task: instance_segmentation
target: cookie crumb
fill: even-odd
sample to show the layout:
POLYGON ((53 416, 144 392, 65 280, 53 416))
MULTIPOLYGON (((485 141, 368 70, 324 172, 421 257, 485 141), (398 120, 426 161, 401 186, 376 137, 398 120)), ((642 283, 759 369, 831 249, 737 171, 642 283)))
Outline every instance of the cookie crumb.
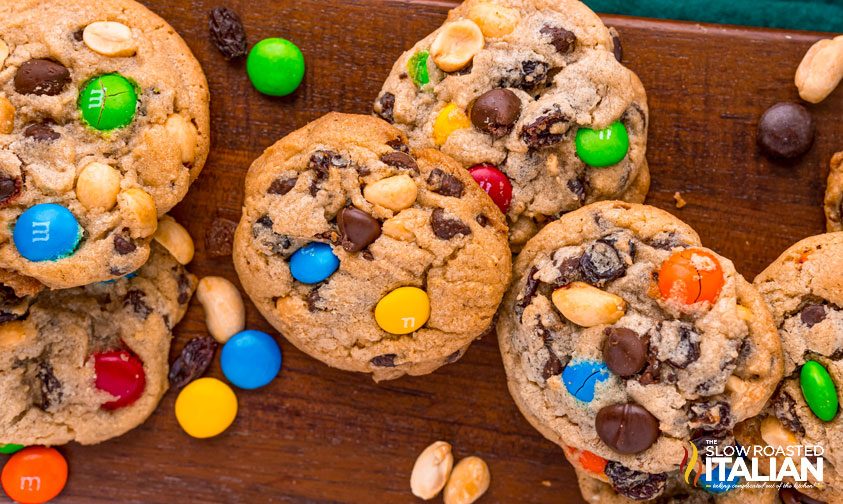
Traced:
POLYGON ((544 480, 540 483, 545 487, 550 488, 552 485, 551 481, 547 480, 544 480))
POLYGON ((675 201, 675 204, 676 208, 680 209, 686 206, 687 205, 687 201, 682 197, 681 193, 677 191, 677 192, 674 193, 673 197, 675 201))

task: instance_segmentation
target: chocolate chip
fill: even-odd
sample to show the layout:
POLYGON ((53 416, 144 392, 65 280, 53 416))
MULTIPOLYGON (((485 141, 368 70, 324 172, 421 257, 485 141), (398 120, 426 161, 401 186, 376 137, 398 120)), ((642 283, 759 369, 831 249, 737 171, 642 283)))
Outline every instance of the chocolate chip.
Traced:
POLYGON ((542 370, 542 377, 546 380, 551 377, 560 375, 563 371, 564 367, 561 361, 558 357, 552 350, 548 349, 548 354, 549 356, 542 370))
POLYGON ((50 364, 45 362, 41 362, 37 370, 36 375, 41 384, 40 391, 41 395, 39 405, 41 409, 48 410, 52 406, 61 402, 63 395, 62 384, 56 377, 50 364))
POLYGON ((291 191, 295 187, 298 177, 284 178, 278 178, 273 181, 267 191, 269 194, 284 195, 291 191))
POLYGON ((373 366, 380 367, 396 367, 395 360, 398 354, 384 354, 375 357, 370 360, 370 362, 373 366))
POLYGON ((512 87, 527 90, 531 90, 545 83, 547 79, 550 66, 545 62, 533 60, 521 61, 520 68, 509 70, 501 80, 499 87, 506 88, 512 87))
POLYGON ((463 182, 453 175, 449 174, 438 168, 434 168, 431 172, 427 180, 430 190, 441 195, 451 197, 461 198, 463 194, 464 186, 463 182))
POLYGON ((221 217, 217 217, 211 223, 205 233, 205 247, 207 255, 213 258, 230 256, 232 253, 234 237, 237 225, 235 221, 221 217))
POLYGON ((542 115, 537 118, 531 123, 524 126, 521 131, 520 137, 528 147, 535 149, 554 145, 562 141, 566 132, 570 127, 570 120, 566 115, 562 113, 558 106, 554 105, 552 109, 544 111, 542 115))
POLYGON ((780 389, 773 397, 771 401, 773 412, 776 418, 789 430, 803 437, 806 431, 796 411, 796 401, 788 393, 780 389))
POLYGON ((179 293, 177 300, 179 304, 184 304, 188 302, 190 298, 192 293, 191 284, 190 280, 182 270, 179 275, 177 281, 178 285, 179 293))
POLYGON ((478 214, 475 219, 477 223, 484 227, 486 227, 488 223, 488 218, 483 214, 478 214))
POLYGON ((779 491, 779 497, 783 504, 827 504, 826 502, 815 499, 799 491, 792 487, 786 486, 782 486, 779 491))
POLYGON ((617 279, 624 275, 626 271, 626 267, 617 250, 609 243, 602 241, 598 241, 591 244, 586 250, 580 259, 580 265, 587 281, 592 284, 617 279))
POLYGON ((307 167, 310 170, 315 171, 315 176, 310 187, 310 194, 315 197, 321 185, 329 176, 329 170, 331 166, 339 166, 332 161, 336 158, 342 159, 340 155, 332 151, 319 150, 313 153, 310 158, 307 167))
POLYGON ((541 34, 549 37, 551 43, 560 54, 566 54, 572 51, 575 47, 577 39, 574 33, 563 28, 549 25, 544 25, 540 31, 541 34))
POLYGON ((347 207, 342 209, 339 213, 337 219, 339 229, 341 234, 342 246, 348 252, 359 252, 375 241, 381 234, 381 226, 380 222, 361 210, 351 207, 347 207))
POLYGON ((582 204, 585 202, 587 191, 587 182, 583 175, 581 174, 575 178, 569 179, 566 184, 568 188, 577 198, 580 204, 582 204))
POLYGON ((625 378, 636 374, 643 369, 647 362, 648 352, 648 342, 640 337, 636 332, 627 328, 617 327, 609 327, 604 330, 605 337, 602 349, 603 358, 608 368, 617 375, 625 378))
POLYGON ((147 305, 145 301, 146 294, 142 291, 134 289, 127 292, 124 302, 124 306, 131 306, 134 312, 145 319, 153 312, 152 308, 147 305))
POLYGON ((767 110, 760 119, 757 132, 757 142, 761 150, 766 156, 777 159, 794 159, 806 153, 811 147, 814 141, 815 127, 812 116, 805 107, 795 103, 783 102, 774 105, 767 110))
POLYGON ((14 200, 20 193, 22 189, 22 179, 19 177, 15 177, 6 174, 0 173, 0 206, 7 204, 14 200))
POLYGON ((316 312, 321 309, 319 305, 323 298, 321 296, 319 292, 319 287, 316 287, 309 292, 306 298, 306 302, 309 312, 316 312))
POLYGON ((399 151, 386 153, 379 158, 384 164, 400 169, 409 170, 419 174, 419 169, 415 160, 407 153, 399 151))
POLYGON ((609 460, 604 471, 610 482, 614 490, 618 493, 628 498, 635 500, 648 500, 653 499, 662 493, 666 486, 668 475, 667 473, 658 473, 654 474, 650 473, 635 471, 624 466, 618 462, 609 460))
POLYGON ((522 107, 521 101, 515 93, 507 89, 494 89, 485 93, 476 99, 471 109, 470 116, 472 122, 476 128, 496 138, 502 137, 508 134, 520 116, 522 107))
POLYGON ((244 27, 238 15, 233 11, 225 7, 216 7, 209 12, 209 25, 210 39, 226 59, 230 60, 242 57, 247 54, 247 41, 244 27))
POLYGON ((826 319, 826 310, 824 306, 819 304, 809 304, 803 308, 800 314, 800 318, 803 324, 810 328, 826 319))
POLYGON ((289 236, 284 235, 274 232, 272 228, 273 222, 271 218, 267 215, 263 215, 253 224, 252 231, 253 237, 260 240, 261 245, 269 249, 269 253, 286 257, 292 253, 293 242, 289 236))
POLYGON ((526 277, 526 283, 521 295, 515 303, 515 311, 520 320, 523 312, 526 307, 530 305, 537 292, 540 282, 538 279, 534 278, 538 271, 537 266, 533 266, 526 277))
POLYGON ((601 408, 596 417, 595 426, 598 435, 603 442, 618 453, 625 454, 637 454, 647 449, 659 438, 659 422, 652 414, 643 407, 635 403, 612 404, 601 408))
POLYGON ((48 123, 37 123, 29 126, 23 132, 24 136, 40 142, 50 142, 60 138, 61 134, 53 129, 48 123))
POLYGON ((391 124, 394 122, 395 95, 389 92, 387 92, 378 97, 373 108, 375 114, 391 124))
POLYGON ((584 275, 581 266, 582 261, 580 257, 567 257, 555 266, 559 273, 554 282, 554 287, 564 287, 574 282, 582 280, 584 275))
POLYGON ((446 217, 444 209, 438 208, 432 212, 431 221, 431 225, 434 233, 439 239, 448 240, 458 235, 462 235, 467 236, 471 234, 471 228, 466 224, 458 219, 446 217))
POLYGON ((613 52, 615 59, 619 62, 621 62, 623 58, 623 50, 621 40, 619 34, 615 28, 610 28, 610 33, 612 37, 613 45, 613 52))
POLYGON ((726 429, 731 429, 734 425, 734 421, 729 404, 723 401, 712 400, 690 403, 688 414, 691 429, 704 428, 711 430, 726 429))
POLYGON ((179 355, 171 365, 168 377, 171 386, 177 391, 181 389, 191 382, 199 378, 206 372, 213 360, 218 344, 212 337, 208 336, 192 338, 184 347, 179 355))
POLYGON ((74 41, 79 42, 83 42, 84 38, 84 30, 85 29, 81 28, 72 33, 72 37, 74 41))
POLYGON ((60 94, 63 90, 66 84, 70 82, 70 74, 67 68, 60 64, 51 60, 43 59, 34 59, 23 63, 18 69, 14 78, 14 82, 15 90, 21 94, 26 94, 47 95, 52 96, 60 94))
POLYGON ((409 146, 403 142, 402 138, 396 138, 385 143, 396 151, 404 152, 409 154, 409 146))
POLYGON ((115 251, 120 255, 127 255, 136 252, 137 246, 128 233, 128 229, 124 229, 122 233, 114 235, 113 243, 115 251))

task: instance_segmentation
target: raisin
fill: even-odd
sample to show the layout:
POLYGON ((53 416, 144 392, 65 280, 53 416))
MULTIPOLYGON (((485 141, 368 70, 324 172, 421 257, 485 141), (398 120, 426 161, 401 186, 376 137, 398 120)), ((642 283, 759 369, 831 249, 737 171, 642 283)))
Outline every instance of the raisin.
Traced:
POLYGON ((389 92, 386 92, 379 97, 375 103, 374 108, 374 113, 391 124, 394 123, 395 95, 389 92))
POLYGON ((205 234, 205 246, 207 254, 212 258, 230 256, 232 253, 234 236, 237 225, 235 221, 217 216, 211 223, 205 234))
POLYGON ((225 7, 216 7, 209 12, 209 25, 210 39, 227 60, 231 60, 245 56, 247 52, 247 41, 245 31, 242 23, 238 15, 233 11, 225 7))
POLYGON ((271 253, 285 257, 291 254, 291 250, 293 243, 289 236, 278 234, 272 230, 273 222, 271 218, 267 215, 262 215, 254 224, 252 228, 253 237, 260 239, 260 243, 265 247, 268 248, 271 253))
POLYGON ((570 257, 563 260, 557 267, 559 274, 555 281, 555 287, 564 287, 583 278, 582 257, 570 257))
POLYGON ((291 191, 295 187, 298 177, 290 177, 292 178, 283 179, 279 178, 274 180, 270 185, 267 192, 270 194, 284 195, 291 191))
POLYGON ((562 141, 566 132, 570 127, 570 120, 566 115, 562 113, 558 106, 555 106, 551 109, 545 110, 542 115, 530 123, 523 126, 520 136, 527 146, 531 148, 540 148, 554 145, 562 141))
POLYGON ((464 184, 456 177, 438 168, 434 168, 428 177, 427 182, 432 191, 444 196, 460 198, 463 196, 464 184))
POLYGON ((546 62, 532 60, 522 61, 519 69, 515 69, 509 70, 500 83, 499 87, 506 88, 512 87, 524 90, 531 90, 545 83, 547 79, 550 67, 546 62))
POLYGON ((396 138, 385 143, 395 150, 409 154, 409 146, 403 142, 401 138, 396 138))
POLYGON ((636 471, 628 468, 617 462, 609 460, 605 468, 605 473, 609 480, 614 490, 625 497, 635 500, 647 500, 655 498, 663 492, 666 486, 668 473, 660 473, 654 474, 636 471))
POLYGON ((610 244, 604 241, 598 241, 591 244, 586 250, 580 260, 580 265, 587 281, 593 284, 613 280, 622 277, 626 272, 626 267, 617 250, 610 244))
POLYGON ((114 235, 113 243, 115 251, 120 255, 127 255, 136 252, 137 246, 128 234, 128 229, 124 229, 122 233, 114 235))
POLYGON ((462 235, 467 236, 471 234, 471 230, 469 226, 460 220, 455 218, 446 217, 444 209, 438 208, 432 212, 431 221, 431 225, 434 235, 443 240, 448 240, 458 235, 462 235))
POLYGON ((200 377, 206 372, 213 360, 218 344, 212 337, 208 336, 192 338, 184 347, 179 355, 171 365, 168 378, 171 386, 176 390, 180 390, 188 384, 200 377))
POLYGON ((488 218, 483 214, 478 214, 475 219, 477 223, 484 227, 486 227, 488 223, 488 218))
POLYGON ((800 314, 800 318, 803 324, 810 328, 826 319, 826 310, 824 306, 820 304, 809 304, 803 308, 800 314))
POLYGON ((585 201, 587 193, 587 182, 583 174, 579 174, 576 178, 570 179, 568 180, 567 185, 568 189, 577 197, 579 203, 583 204, 585 201))
POLYGON ((315 312, 320 310, 319 305, 323 298, 321 297, 318 287, 311 290, 308 294, 306 298, 306 302, 309 312, 315 312))
POLYGON ((179 275, 177 280, 179 293, 177 300, 179 304, 184 304, 188 302, 191 296, 191 284, 190 279, 182 271, 179 275))
POLYGON ((370 360, 370 362, 373 366, 380 367, 396 367, 395 360, 398 354, 384 354, 375 357, 370 360))
POLYGON ((22 179, 18 177, 14 177, 6 174, 0 174, 0 206, 7 204, 14 200, 21 192, 22 188, 22 179))
POLYGON ((51 406, 61 402, 63 395, 61 382, 55 376, 52 368, 47 362, 42 362, 37 369, 37 377, 41 384, 40 390, 41 394, 39 407, 44 410, 48 410, 51 406))
POLYGON ((691 429, 704 428, 711 430, 730 429, 734 426, 734 421, 729 404, 723 401, 711 400, 696 402, 690 404, 688 414, 691 429))
POLYGON ((566 54, 574 50, 577 39, 576 35, 572 32, 563 28, 549 25, 544 25, 539 33, 548 37, 551 45, 553 45, 557 52, 561 54, 566 54))
POLYGON ((776 417, 786 428, 800 436, 805 436, 805 429, 796 411, 796 401, 786 392, 780 389, 773 397, 771 402, 773 411, 776 417))
POLYGON ((650 246, 656 249, 669 251, 677 248, 681 248, 685 246, 685 244, 675 232, 661 232, 654 237, 649 243, 650 246))
POLYGON ((37 123, 29 126, 23 132, 24 136, 39 142, 50 142, 60 138, 61 134, 56 131, 47 123, 37 123))
POLYGON ((146 294, 142 291, 138 290, 130 290, 126 293, 126 297, 124 301, 124 306, 131 306, 134 312, 145 319, 152 313, 152 309, 145 301, 146 294))
POLYGON ((671 351, 671 357, 666 361, 677 368, 683 369, 700 358, 700 342, 701 338, 691 325, 683 323, 677 328, 679 335, 679 339, 677 347, 671 351))

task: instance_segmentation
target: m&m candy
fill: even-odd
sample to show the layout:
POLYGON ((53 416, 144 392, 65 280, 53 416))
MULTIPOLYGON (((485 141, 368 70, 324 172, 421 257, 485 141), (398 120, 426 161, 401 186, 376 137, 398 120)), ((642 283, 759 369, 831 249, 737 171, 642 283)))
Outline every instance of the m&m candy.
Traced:
POLYGON ((710 252, 698 249, 686 249, 673 254, 662 264, 658 276, 658 287, 663 298, 677 300, 685 304, 692 304, 705 301, 713 303, 718 297, 725 282, 723 270, 717 258, 710 252))
POLYGON ((4 454, 8 455, 13 454, 23 449, 24 447, 23 445, 15 444, 2 444, 0 447, 0 454, 4 454))
POLYGON ((95 384, 98 389, 106 392, 115 397, 116 399, 102 405, 102 409, 113 410, 131 405, 140 398, 145 389, 146 381, 143 363, 136 355, 124 350, 115 350, 94 354, 94 361, 96 376, 95 384))
POLYGON ((44 447, 30 447, 22 450, 12 456, 3 468, 0 478, 3 489, 10 499, 21 504, 40 504, 48 502, 58 496, 66 485, 68 474, 68 468, 66 460, 56 449, 44 447))
POLYGON ((89 81, 84 87, 79 97, 77 104, 85 122, 94 129, 102 131, 108 131, 127 126, 133 121, 136 113, 138 101, 136 86, 121 74, 113 73, 99 76, 89 81))
POLYGON ((73 254, 77 247, 83 235, 83 231, 76 218, 68 209, 58 204, 48 203, 33 206, 22 213, 16 221, 13 232, 13 241, 18 251, 24 258, 36 262, 61 259, 73 254))
POLYGON ((391 334, 399 335, 411 333, 419 329, 426 323, 430 316, 430 303, 427 293, 417 287, 400 287, 390 292, 379 301, 375 309, 375 318, 378 325, 385 331, 391 334))
POLYGON ((175 405, 175 412, 178 423, 187 434, 195 438, 208 438, 216 436, 223 432, 232 424, 236 417, 238 409, 237 398, 231 388, 220 380, 213 378, 200 378, 187 385, 178 395, 175 405))
POLYGON ((254 87, 261 93, 272 96, 285 96, 294 92, 302 82, 305 72, 305 63, 303 54, 297 46, 288 40, 281 38, 267 38, 255 44, 248 56, 246 65, 247 73, 254 87))
POLYGON ((321 282, 331 276, 339 267, 340 263, 338 257, 334 254, 330 245, 318 242, 313 242, 297 250, 290 258, 290 271, 294 279, 302 283, 309 284, 313 284, 321 282))
POLYGON ((605 363, 589 360, 571 362, 563 371, 562 376, 562 381, 569 393, 581 401, 588 403, 594 399, 596 385, 610 378, 610 373, 605 363))
POLYGON ((273 338, 264 332, 253 330, 244 330, 231 337, 224 346, 221 353, 221 367, 226 378, 237 387, 244 389, 257 389, 270 383, 278 374, 282 365, 282 356, 281 349, 273 338))
POLYGON ((576 134, 575 143, 577 155, 586 164, 593 167, 604 167, 613 165, 621 161, 626 155, 629 149, 629 137, 625 127, 621 122, 617 121, 606 128, 599 130, 595 130, 588 128, 580 128, 576 134))
POLYGON ((471 175, 484 191, 485 191, 504 214, 508 211, 512 198, 512 186, 507 176, 491 164, 476 165, 469 169, 471 175))
POLYGON ((800 386, 806 402, 814 414, 820 419, 826 422, 832 421, 838 412, 839 402, 836 387, 830 375, 824 366, 817 361, 811 360, 803 364, 800 374, 800 386))
POLYGON ((450 135, 461 129, 471 128, 472 124, 465 112, 454 103, 448 103, 438 114, 433 125, 433 135, 434 141, 437 146, 441 146, 445 144, 450 135))
POLYGON ((429 83, 429 73, 427 65, 429 57, 429 51, 419 51, 412 56, 408 61, 407 66, 407 72, 415 85, 420 88, 429 83))

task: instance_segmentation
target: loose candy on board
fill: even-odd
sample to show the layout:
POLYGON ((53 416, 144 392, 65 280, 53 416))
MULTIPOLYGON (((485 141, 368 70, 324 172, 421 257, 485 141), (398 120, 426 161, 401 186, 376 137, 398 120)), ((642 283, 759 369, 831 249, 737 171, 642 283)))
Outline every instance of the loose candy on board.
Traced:
POLYGON ((112 73, 95 77, 86 84, 79 96, 78 105, 84 121, 93 128, 100 131, 109 131, 127 126, 133 121, 137 110, 138 98, 136 85, 123 76, 116 73, 112 73))
POLYGON ((0 445, 0 454, 10 455, 15 453, 25 448, 23 445, 15 444, 4 444, 0 445))
POLYGON ((305 74, 305 61, 301 50, 291 41, 281 38, 268 38, 258 42, 251 50, 248 56, 246 65, 247 73, 253 85, 259 92, 271 96, 286 96, 292 93, 300 86, 305 74))
POLYGON ((820 419, 826 422, 833 420, 837 413, 839 405, 837 390, 833 380, 826 369, 819 362, 811 360, 805 363, 802 368, 800 374, 800 385, 805 399, 812 412, 820 419))
POLYGON ((16 453, 8 460, 3 468, 0 480, 4 491, 12 500, 21 504, 42 504, 50 501, 59 495, 67 484, 68 467, 65 459, 56 449, 38 446, 26 448, 16 453))
POLYGON ((596 384, 610 379, 610 372, 604 363, 591 360, 575 361, 566 366, 562 374, 562 380, 568 392, 579 400, 588 403, 594 399, 596 384))
POLYGON ((416 287, 400 287, 390 292, 379 301, 375 309, 375 318, 378 325, 386 332, 398 335, 411 333, 421 328, 428 321, 430 314, 430 301, 426 292, 416 287))
POLYGON ((717 258, 710 252, 699 249, 686 249, 674 253, 661 266, 658 277, 658 284, 661 295, 666 299, 674 299, 686 304, 692 304, 705 301, 713 303, 718 297, 725 282, 723 270, 717 258))
POLYGON ((27 259, 35 262, 56 260, 64 258, 73 254, 82 238, 83 231, 76 218, 68 209, 60 205, 51 203, 37 204, 23 212, 17 219, 13 232, 13 238, 15 246, 20 254, 27 259))
POLYGON ((178 423, 187 434, 195 438, 208 438, 216 436, 225 431, 235 420, 238 409, 237 399, 232 389, 220 380, 213 378, 200 378, 187 385, 178 395, 175 405, 175 412, 178 423))
POLYGON ((473 166, 469 170, 469 172, 482 189, 488 194, 504 215, 508 210, 512 200, 512 186, 507 176, 494 165, 487 163, 473 166))
POLYGON ((142 395, 145 389, 146 381, 143 363, 136 355, 124 350, 114 350, 94 354, 94 361, 96 376, 95 387, 112 395, 115 399, 102 405, 103 409, 114 410, 129 406, 138 400, 142 395))
POLYGON ((581 128, 577 131, 575 142, 577 155, 586 164, 593 167, 605 167, 613 165, 623 160, 629 149, 629 139, 627 130, 623 123, 616 121, 606 128, 598 130, 587 128, 581 128))
POLYGON ((313 242, 297 250, 290 258, 290 266, 291 274, 295 280, 307 284, 314 284, 323 281, 332 275, 339 267, 340 262, 336 255, 334 254, 330 245, 318 242, 313 242))
POLYGON ((220 360, 223 373, 228 380, 237 387, 250 390, 262 387, 270 383, 278 374, 282 365, 282 355, 281 350, 276 341, 269 335, 263 332, 255 330, 245 330, 231 337, 225 344, 222 350, 220 360))

